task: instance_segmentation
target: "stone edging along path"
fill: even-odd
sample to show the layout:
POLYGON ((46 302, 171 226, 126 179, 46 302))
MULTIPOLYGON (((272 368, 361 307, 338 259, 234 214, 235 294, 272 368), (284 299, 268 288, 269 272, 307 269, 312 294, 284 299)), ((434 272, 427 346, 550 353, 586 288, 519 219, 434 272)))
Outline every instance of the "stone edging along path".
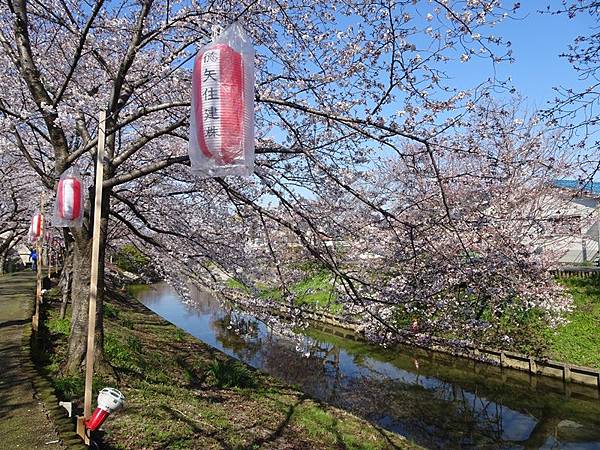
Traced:
POLYGON ((32 379, 34 389, 37 395, 43 402, 48 416, 53 422, 63 444, 68 450, 87 449, 82 440, 75 432, 76 425, 73 419, 68 417, 68 413, 63 407, 59 406, 59 400, 52 385, 48 379, 38 372, 34 364, 31 360, 32 350, 31 346, 35 337, 33 337, 31 327, 28 326, 24 331, 23 336, 23 343, 22 347, 24 356, 28 361, 32 369, 36 371, 32 379))
MULTIPOLYGON (((35 338, 32 334, 31 319, 34 307, 34 274, 18 273, 0 276, 0 296, 4 309, 11 302, 19 302, 11 305, 21 310, 20 316, 25 318, 18 321, 21 331, 20 348, 17 356, 18 360, 17 382, 27 385, 33 399, 42 403, 39 413, 30 417, 25 416, 26 420, 21 424, 26 432, 33 436, 40 433, 38 421, 42 421, 46 429, 53 427, 58 436, 46 442, 42 442, 35 447, 26 447, 34 445, 30 442, 23 445, 18 442, 10 442, 11 448, 24 448, 28 450, 36 448, 53 449, 67 449, 71 450, 87 448, 75 432, 75 426, 65 409, 59 406, 59 401, 50 382, 43 375, 39 373, 33 361, 32 345, 35 345, 35 338), (8 285, 12 286, 14 299, 10 299, 6 293, 2 292, 2 288, 8 285)), ((1 446, 7 443, 3 438, 0 442, 0 448, 8 448, 1 446)), ((0 374, 0 381, 4 375, 4 374, 0 374)))

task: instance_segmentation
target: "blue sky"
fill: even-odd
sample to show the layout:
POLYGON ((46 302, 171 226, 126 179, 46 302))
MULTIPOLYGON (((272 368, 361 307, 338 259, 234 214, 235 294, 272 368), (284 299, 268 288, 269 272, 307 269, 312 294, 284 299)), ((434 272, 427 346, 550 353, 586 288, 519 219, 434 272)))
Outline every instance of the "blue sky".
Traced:
MULTIPOLYGON (((526 105, 531 109, 544 108, 547 101, 555 97, 552 87, 559 85, 572 86, 583 86, 587 83, 578 80, 578 75, 565 58, 560 58, 559 54, 567 51, 570 44, 578 34, 589 34, 590 27, 594 25, 592 18, 586 13, 570 19, 564 14, 559 15, 541 14, 537 10, 543 9, 548 2, 536 0, 521 1, 522 6, 515 16, 520 19, 508 19, 497 26, 496 35, 501 36, 512 43, 513 55, 516 60, 513 64, 502 63, 497 66, 499 79, 511 76, 515 87, 526 99, 526 105)), ((482 74, 477 74, 473 64, 465 64, 456 69, 457 76, 475 81, 482 74)), ((559 7, 559 2, 555 1, 550 3, 559 7)))

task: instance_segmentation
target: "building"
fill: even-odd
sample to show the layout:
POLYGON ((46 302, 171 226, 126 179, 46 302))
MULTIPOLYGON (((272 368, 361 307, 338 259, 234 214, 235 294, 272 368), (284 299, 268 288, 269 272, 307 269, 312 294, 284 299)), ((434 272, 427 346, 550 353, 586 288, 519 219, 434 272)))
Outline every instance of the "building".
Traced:
POLYGON ((540 200, 542 215, 541 225, 543 237, 540 243, 539 251, 552 254, 563 264, 577 264, 597 262, 600 256, 599 252, 600 234, 600 192, 581 189, 576 185, 557 183, 552 190, 540 200))

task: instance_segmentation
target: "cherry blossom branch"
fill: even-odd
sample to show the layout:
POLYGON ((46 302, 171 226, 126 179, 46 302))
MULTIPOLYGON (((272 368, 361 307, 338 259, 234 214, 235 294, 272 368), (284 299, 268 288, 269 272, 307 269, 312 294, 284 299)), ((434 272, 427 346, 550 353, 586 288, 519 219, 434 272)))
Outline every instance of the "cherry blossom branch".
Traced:
MULTIPOLYGON (((74 74, 82 54, 88 35, 93 23, 104 3, 104 0, 97 0, 95 5, 82 31, 77 45, 75 51, 72 62, 71 61, 69 71, 59 91, 55 97, 52 104, 54 109, 62 99, 65 92, 74 74)), ((66 5, 64 10, 69 11, 66 5)))

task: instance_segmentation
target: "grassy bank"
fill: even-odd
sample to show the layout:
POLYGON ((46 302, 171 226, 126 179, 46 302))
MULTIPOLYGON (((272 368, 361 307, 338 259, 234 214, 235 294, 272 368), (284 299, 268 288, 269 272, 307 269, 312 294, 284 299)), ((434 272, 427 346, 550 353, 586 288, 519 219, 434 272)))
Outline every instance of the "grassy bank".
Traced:
POLYGON ((550 358, 578 365, 600 368, 600 277, 580 278, 574 277, 560 281, 573 297, 575 310, 567 317, 569 323, 548 334, 549 349, 547 354, 550 358))
MULTIPOLYGON (((352 449, 417 448, 397 435, 383 431, 343 411, 319 403, 304 396, 301 392, 234 361, 160 318, 136 302, 123 297, 112 299, 105 307, 106 353, 118 376, 117 383, 99 379, 95 383, 96 389, 105 384, 116 385, 126 396, 126 408, 108 420, 104 440, 110 449, 259 449, 352 449)), ((82 380, 77 377, 61 377, 59 370, 69 330, 68 320, 58 320, 56 310, 50 310, 47 321, 49 356, 45 362, 46 368, 56 387, 68 399, 82 397, 82 380)))
MULTIPOLYGON (((311 305, 315 307, 329 312, 333 314, 341 314, 343 309, 341 304, 337 302, 337 294, 333 285, 333 277, 330 272, 323 270, 321 271, 312 271, 308 272, 305 278, 295 283, 290 284, 287 288, 292 295, 294 303, 299 306, 302 305, 311 305)), ((282 299, 282 292, 280 288, 262 283, 258 283, 256 287, 259 291, 259 297, 278 301, 282 299)), ((228 287, 248 292, 248 288, 238 281, 232 278, 227 283, 228 287)))

